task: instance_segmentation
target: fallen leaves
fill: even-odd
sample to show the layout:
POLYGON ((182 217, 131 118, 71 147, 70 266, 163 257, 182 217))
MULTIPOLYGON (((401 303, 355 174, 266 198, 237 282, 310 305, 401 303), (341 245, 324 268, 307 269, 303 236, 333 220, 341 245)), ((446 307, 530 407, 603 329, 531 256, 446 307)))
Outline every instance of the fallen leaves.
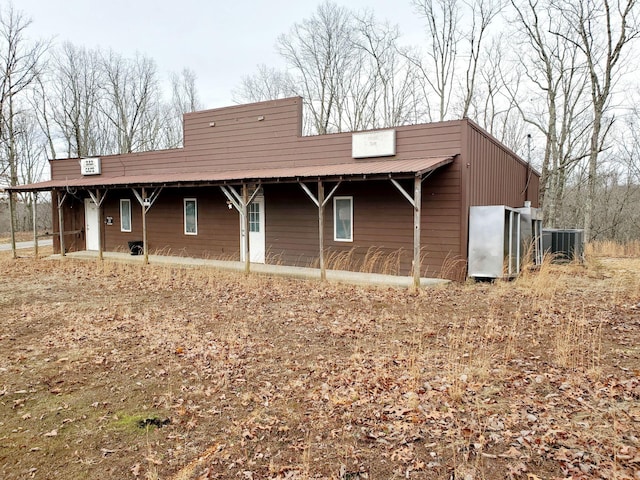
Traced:
MULTIPOLYGON (((46 436, 47 450, 72 445, 78 451, 74 462, 47 456, 47 467, 99 479, 108 465, 111 478, 159 477, 186 480, 218 478, 343 478, 507 478, 532 480, 570 478, 630 478, 640 468, 638 351, 640 318, 636 309, 617 307, 637 303, 637 293, 614 282, 586 277, 556 280, 572 284, 544 297, 520 284, 458 285, 413 294, 393 289, 355 287, 163 267, 100 266, 72 263, 39 266, 40 272, 6 269, 13 283, 24 280, 24 295, 0 288, 7 297, 1 330, 12 334, 0 338, 7 359, 0 369, 0 420, 6 445, 32 445, 31 438, 46 436), (595 335, 598 342, 585 341, 571 368, 558 364, 555 339, 570 312, 580 312, 570 333, 595 335), (157 412, 173 421, 165 426, 130 432, 116 426, 130 411, 157 412)), ((18 446, 7 449, 15 459, 44 457, 43 451, 18 446)), ((14 479, 17 474, 0 467, 0 477, 14 479)))

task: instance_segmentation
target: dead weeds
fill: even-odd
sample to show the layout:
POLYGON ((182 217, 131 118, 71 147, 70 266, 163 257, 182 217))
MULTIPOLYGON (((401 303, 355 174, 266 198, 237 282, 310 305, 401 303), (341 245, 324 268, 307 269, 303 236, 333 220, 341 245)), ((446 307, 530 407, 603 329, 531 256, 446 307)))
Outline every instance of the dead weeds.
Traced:
POLYGON ((390 288, 368 288, 219 272, 208 269, 8 258, 0 257, 4 279, 0 286, 0 477, 7 479, 39 478, 240 479, 288 478, 379 479, 401 478, 482 479, 638 478, 640 463, 640 279, 640 259, 596 260, 588 265, 550 265, 510 283, 449 285, 416 293, 390 288))

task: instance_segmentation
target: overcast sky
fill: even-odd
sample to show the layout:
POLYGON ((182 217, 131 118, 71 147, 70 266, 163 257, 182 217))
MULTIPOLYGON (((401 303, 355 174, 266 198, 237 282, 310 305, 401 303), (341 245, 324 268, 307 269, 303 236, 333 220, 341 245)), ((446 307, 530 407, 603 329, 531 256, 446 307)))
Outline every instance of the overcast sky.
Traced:
MULTIPOLYGON (((33 21, 28 35, 38 38, 53 38, 56 43, 70 41, 76 45, 109 48, 126 56, 133 56, 137 51, 157 61, 159 73, 164 79, 172 71, 178 72, 186 67, 195 71, 198 78, 198 89, 205 108, 214 108, 232 104, 232 89, 238 85, 243 76, 254 73, 259 62, 275 67, 282 66, 274 47, 278 35, 288 32, 293 24, 311 16, 320 2, 315 0, 272 0, 263 2, 255 0, 15 0, 14 7, 24 12, 33 21)), ((406 35, 406 43, 413 43, 422 37, 422 25, 409 0, 335 0, 339 4, 356 10, 370 8, 380 20, 385 19, 399 26, 406 35)), ((5 6, 8 0, 0 0, 0 5, 5 6)))

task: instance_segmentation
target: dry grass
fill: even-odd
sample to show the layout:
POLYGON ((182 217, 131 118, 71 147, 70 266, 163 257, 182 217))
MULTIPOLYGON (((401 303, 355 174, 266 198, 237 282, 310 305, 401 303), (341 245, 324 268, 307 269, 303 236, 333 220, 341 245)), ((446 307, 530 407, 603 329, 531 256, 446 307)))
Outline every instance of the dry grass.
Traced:
MULTIPOLYGON (((4 281, 0 286, 0 477, 8 479, 36 478, 259 479, 523 478, 633 478, 640 452, 640 380, 640 259, 590 258, 586 264, 553 265, 549 260, 512 282, 467 283, 416 292, 386 288, 370 288, 187 268, 103 262, 13 260, 0 253, 4 281), (137 421, 150 418, 171 419, 167 426, 138 428, 137 421)), ((374 249, 368 256, 368 266, 385 264, 374 249)))
POLYGON ((585 247, 585 254, 598 257, 621 257, 636 258, 640 257, 640 240, 630 241, 631 242, 622 243, 611 241, 600 241, 588 243, 585 247))
MULTIPOLYGON (((328 250, 325 259, 326 268, 330 270, 353 271, 365 273, 376 273, 392 275, 400 275, 402 257, 407 254, 403 248, 392 251, 384 249, 373 247, 368 248, 365 252, 361 253, 357 247, 353 247, 347 250, 328 250)), ((316 260, 309 266, 318 268, 318 261, 316 260)))

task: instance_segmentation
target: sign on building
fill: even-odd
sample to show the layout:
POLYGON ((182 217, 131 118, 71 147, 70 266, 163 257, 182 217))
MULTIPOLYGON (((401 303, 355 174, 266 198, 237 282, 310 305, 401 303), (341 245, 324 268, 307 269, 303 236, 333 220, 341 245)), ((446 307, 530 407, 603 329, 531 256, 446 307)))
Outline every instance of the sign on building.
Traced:
POLYGON ((356 133, 352 134, 352 158, 366 158, 388 156, 392 156, 396 154, 396 139, 395 130, 386 130, 370 132, 356 133))
POLYGON ((96 157, 97 158, 85 158, 81 159, 81 175, 97 175, 101 174, 101 159, 96 157))

